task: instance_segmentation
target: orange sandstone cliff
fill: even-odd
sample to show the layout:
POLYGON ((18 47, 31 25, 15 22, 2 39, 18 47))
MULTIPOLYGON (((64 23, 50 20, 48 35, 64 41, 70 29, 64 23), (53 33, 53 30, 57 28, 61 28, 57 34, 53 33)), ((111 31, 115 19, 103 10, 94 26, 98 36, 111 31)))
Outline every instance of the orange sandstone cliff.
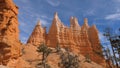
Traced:
POLYGON ((18 21, 18 16, 17 18, 18 12, 18 7, 14 4, 12 0, 0 0, 0 64, 7 65, 8 62, 13 59, 17 59, 20 55, 20 47, 19 36, 18 21))

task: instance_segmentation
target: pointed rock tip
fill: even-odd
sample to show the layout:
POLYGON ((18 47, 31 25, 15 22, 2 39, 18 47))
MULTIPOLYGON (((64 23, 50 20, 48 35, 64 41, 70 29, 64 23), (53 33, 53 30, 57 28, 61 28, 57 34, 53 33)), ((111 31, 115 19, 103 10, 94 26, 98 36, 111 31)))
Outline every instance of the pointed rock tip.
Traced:
POLYGON ((74 18, 72 15, 70 18, 70 20, 74 18))
POLYGON ((88 24, 88 19, 86 18, 84 18, 84 23, 87 24, 88 24))
POLYGON ((74 20, 78 21, 77 17, 73 17, 74 20))
POLYGON ((71 16, 70 19, 72 21, 77 21, 79 20, 75 17, 71 16))
POLYGON ((54 14, 54 18, 58 18, 58 13, 56 11, 54 14))
POLYGON ((38 20, 37 25, 39 25, 40 27, 41 23, 40 20, 38 20))
POLYGON ((96 29, 96 25, 94 24, 91 26, 96 29))

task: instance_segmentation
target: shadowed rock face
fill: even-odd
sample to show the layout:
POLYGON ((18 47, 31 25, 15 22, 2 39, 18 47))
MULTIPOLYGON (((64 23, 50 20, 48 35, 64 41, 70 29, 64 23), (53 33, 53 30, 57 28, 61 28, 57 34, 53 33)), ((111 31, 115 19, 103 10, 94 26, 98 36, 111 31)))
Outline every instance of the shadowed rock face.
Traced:
POLYGON ((10 52, 10 46, 8 44, 4 43, 1 42, 0 45, 0 61, 1 63, 0 64, 7 65, 5 64, 9 61, 7 60, 10 59, 10 55, 11 57, 10 52))
POLYGON ((20 46, 19 37, 18 22, 18 17, 17 19, 18 11, 18 7, 14 4, 12 0, 0 0, 0 64, 2 64, 7 65, 7 64, 9 61, 9 59, 18 58, 20 54, 20 46))

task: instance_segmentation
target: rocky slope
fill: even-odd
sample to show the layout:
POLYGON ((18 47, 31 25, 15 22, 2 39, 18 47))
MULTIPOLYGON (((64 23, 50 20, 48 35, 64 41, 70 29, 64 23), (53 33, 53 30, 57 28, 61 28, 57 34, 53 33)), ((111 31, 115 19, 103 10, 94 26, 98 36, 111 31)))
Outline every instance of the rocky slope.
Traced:
MULTIPOLYGON (((37 47, 33 45, 27 44, 29 45, 23 46, 23 53, 22 58, 27 62, 27 66, 26 64, 25 67, 28 67, 35 68, 35 67, 38 63, 40 59, 41 61, 41 54, 38 54, 37 50, 36 52, 37 48, 37 47)), ((58 65, 58 64, 60 61, 60 55, 57 53, 56 52, 55 48, 51 48, 53 52, 54 53, 52 53, 49 55, 47 60, 49 65, 52 67, 50 68, 60 68, 58 65)), ((79 54, 80 64, 80 68, 103 68, 101 65, 97 64, 96 63, 91 61, 91 63, 85 62, 85 60, 86 60, 84 56, 80 55, 79 54)), ((63 52, 66 50, 62 49, 63 52)), ((24 68, 24 65, 23 67, 21 68, 24 68)))

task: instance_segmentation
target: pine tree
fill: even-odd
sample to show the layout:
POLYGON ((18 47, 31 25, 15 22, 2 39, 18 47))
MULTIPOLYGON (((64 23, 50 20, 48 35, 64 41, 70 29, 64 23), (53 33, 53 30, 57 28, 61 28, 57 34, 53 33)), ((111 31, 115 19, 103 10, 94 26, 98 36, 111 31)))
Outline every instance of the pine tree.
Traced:
POLYGON ((105 33, 102 35, 106 36, 110 43, 113 54, 113 58, 115 62, 117 68, 119 68, 118 63, 117 56, 115 56, 119 54, 118 48, 119 50, 120 47, 120 36, 112 34, 114 33, 110 31, 112 30, 110 28, 106 28, 105 33))
POLYGON ((41 44, 37 49, 38 54, 39 53, 42 53, 42 62, 38 63, 37 68, 50 68, 50 65, 47 64, 47 58, 50 54, 50 53, 53 51, 44 44, 41 44))

